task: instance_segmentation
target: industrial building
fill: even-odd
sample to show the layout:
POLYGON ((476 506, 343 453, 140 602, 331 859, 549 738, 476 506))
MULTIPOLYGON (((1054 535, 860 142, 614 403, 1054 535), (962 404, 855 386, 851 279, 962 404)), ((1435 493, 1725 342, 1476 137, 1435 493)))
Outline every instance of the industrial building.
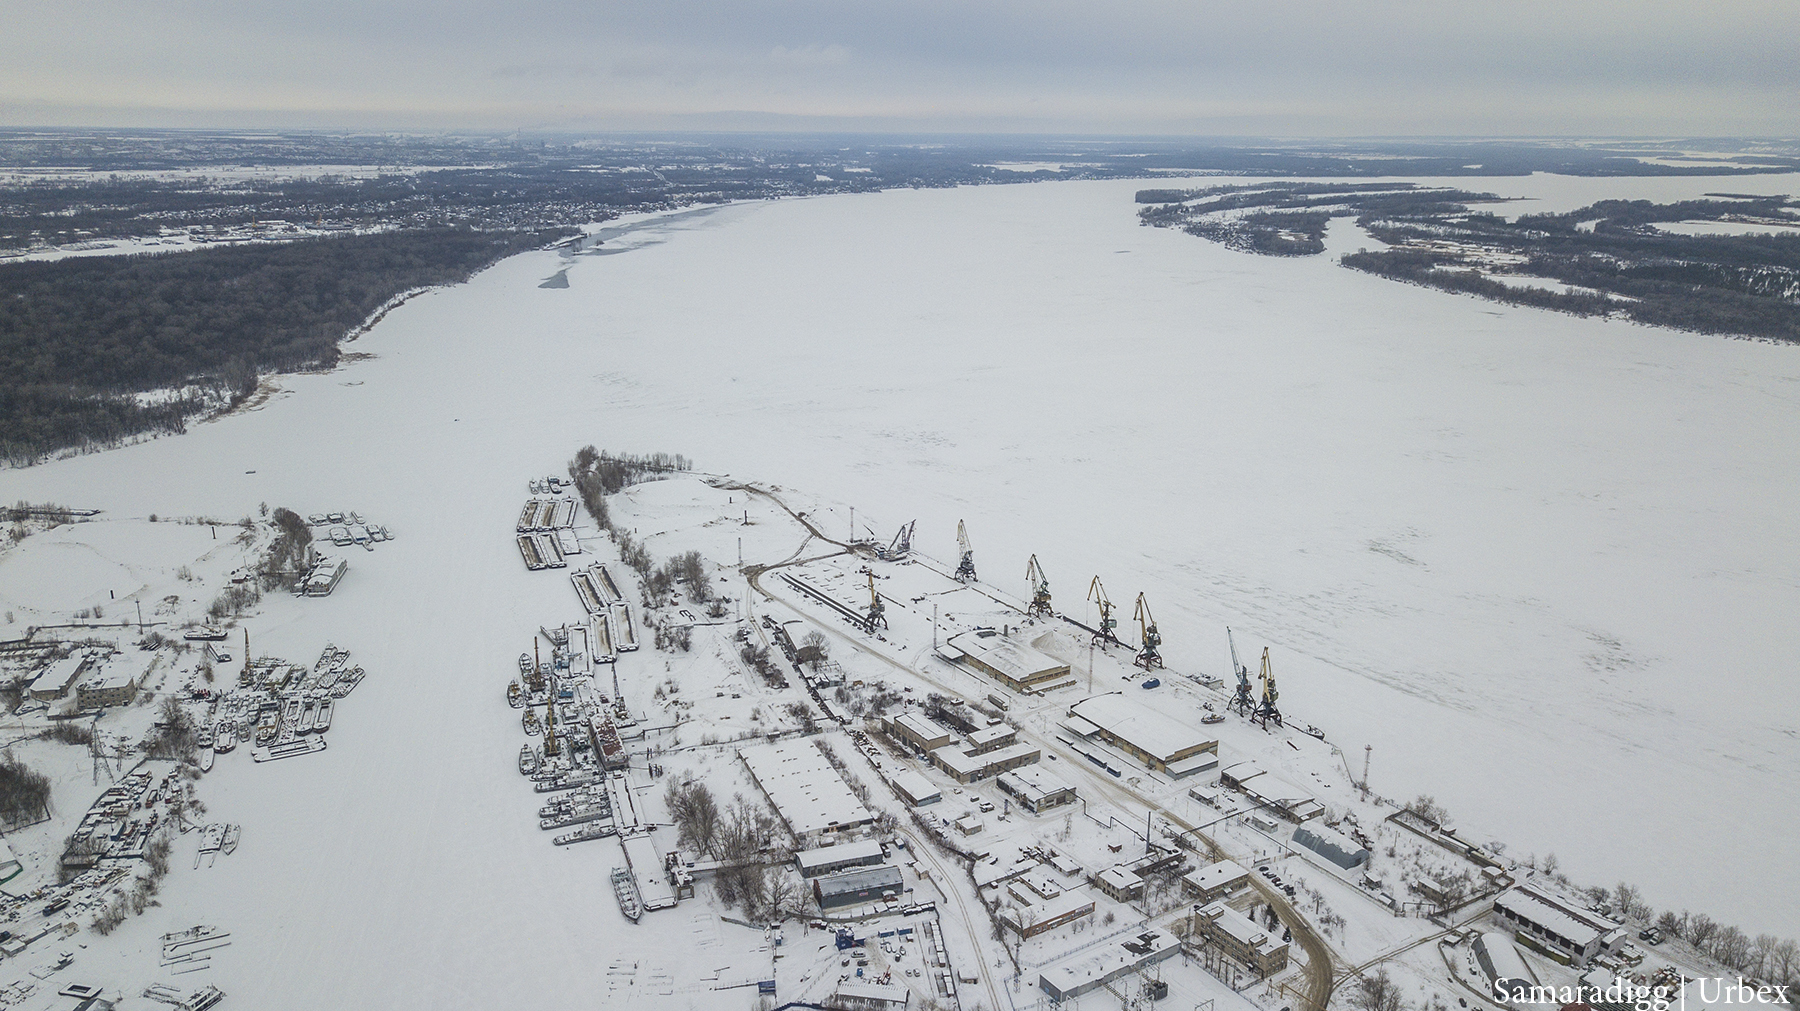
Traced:
POLYGON ((1002 907, 997 914, 1001 923, 1023 939, 1033 937, 1093 913, 1095 905, 1091 897, 1076 891, 1066 891, 1048 899, 1016 907, 1010 906, 1002 907))
POLYGON ((913 713, 905 713, 889 721, 890 732, 899 740, 921 752, 927 752, 950 745, 954 740, 953 732, 927 717, 913 713))
POLYGON ((1579 967, 1584 966, 1600 955, 1615 953, 1625 944, 1628 936, 1620 924, 1528 885, 1517 885, 1494 899, 1493 913, 1497 921, 1515 931, 1521 941, 1579 967))
POLYGON ((112 672, 84 681, 77 686, 77 705, 81 710, 127 705, 136 699, 139 687, 139 679, 143 672, 112 672))
POLYGON ((902 769, 895 772, 889 777, 889 781, 899 796, 910 806, 923 806, 942 800, 941 790, 918 772, 908 769, 902 769))
POLYGON ((865 840, 803 850, 795 855, 796 864, 803 877, 810 878, 857 867, 879 865, 885 858, 881 845, 874 840, 865 840))
POLYGON ((1075 788, 1039 766, 1034 765, 1003 773, 998 777, 997 784, 1001 790, 1010 795, 1026 810, 1035 814, 1047 809, 1074 802, 1076 796, 1075 788))
POLYGON ((1064 727, 1086 739, 1097 739, 1123 751, 1153 770, 1179 778, 1216 768, 1218 763, 1218 742, 1176 719, 1128 700, 1119 692, 1082 699, 1069 707, 1064 727))
POLYGON ((1366 864, 1370 851, 1342 833, 1323 824, 1304 824, 1294 830, 1293 840, 1295 844, 1314 853, 1340 868, 1347 870, 1366 864))
POLYGON ((1248 883, 1249 872, 1235 861, 1225 860, 1192 871, 1182 877, 1184 892, 1195 902, 1209 904, 1222 898, 1248 883))
POLYGON ((1167 932, 1151 930, 1121 942, 1108 944, 1097 950, 1084 950, 1040 969, 1039 987, 1054 1002, 1061 1003, 1107 986, 1178 954, 1180 950, 1180 942, 1167 932))
POLYGON ((53 663, 29 685, 28 694, 33 700, 49 702, 62 698, 89 664, 90 654, 81 650, 53 663))
POLYGON ((1506 992, 1511 993, 1518 984, 1528 988, 1537 985, 1537 981, 1509 936, 1494 932, 1483 932, 1476 935, 1472 947, 1477 962, 1492 984, 1497 984, 1506 992))
POLYGON ((979 755, 1017 744, 1017 729, 1007 724, 998 723, 976 730, 968 735, 966 752, 971 755, 979 755))
POLYGON ((815 878, 812 882, 814 897, 823 912, 848 906, 861 905, 898 897, 904 893, 903 877, 899 868, 884 864, 878 866, 861 868, 815 878))
POLYGON ((1116 865, 1104 869, 1093 876, 1092 882, 1101 892, 1116 901, 1128 903, 1142 897, 1145 885, 1142 878, 1121 865, 1116 865))
POLYGON ((959 656, 971 666, 1015 691, 1023 693, 1040 688, 1070 675, 1070 665, 1010 638, 993 629, 977 629, 951 637, 941 651, 959 656))
POLYGON ((1270 774, 1254 762, 1241 761, 1222 768, 1220 774, 1220 785, 1239 791, 1252 801, 1293 823, 1302 824, 1323 816, 1325 809, 1323 804, 1291 785, 1270 774))
POLYGON ((874 816, 858 799, 813 741, 798 739, 738 752, 758 787, 762 790, 790 831, 801 842, 817 842, 832 834, 849 831, 874 823, 874 816))
POLYGON ((965 785, 995 776, 1040 761, 1042 750, 1030 744, 1016 744, 1009 747, 979 755, 969 755, 959 746, 954 745, 933 750, 929 756, 932 764, 952 777, 959 783, 965 785))
POLYGON ((1288 945, 1244 916, 1219 901, 1198 909, 1195 915, 1195 927, 1198 936, 1263 979, 1286 968, 1288 958, 1288 945))

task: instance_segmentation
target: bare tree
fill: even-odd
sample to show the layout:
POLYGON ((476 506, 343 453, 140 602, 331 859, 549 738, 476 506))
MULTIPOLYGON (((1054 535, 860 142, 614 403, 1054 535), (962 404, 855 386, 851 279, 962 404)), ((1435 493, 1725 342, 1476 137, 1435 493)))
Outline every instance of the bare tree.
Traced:
POLYGON ((1713 955, 1725 966, 1741 972, 1749 968, 1750 962, 1750 940, 1737 926, 1723 926, 1717 934, 1711 949, 1713 955))
POLYGON ((1718 924, 1705 914, 1695 914, 1688 921, 1686 930, 1683 936, 1692 944, 1703 951, 1709 951, 1711 942, 1719 928, 1718 924))
POLYGON ((1395 983, 1384 968, 1358 978, 1356 991, 1351 995, 1352 1005, 1362 1011, 1404 1011, 1406 1006, 1399 984, 1395 983))

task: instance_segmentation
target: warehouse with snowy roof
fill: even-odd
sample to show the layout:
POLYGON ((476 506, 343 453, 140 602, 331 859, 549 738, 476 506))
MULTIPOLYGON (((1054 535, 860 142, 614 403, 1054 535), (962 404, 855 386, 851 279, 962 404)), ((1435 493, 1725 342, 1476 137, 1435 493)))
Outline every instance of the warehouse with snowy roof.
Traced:
POLYGON ((1068 706, 1066 728, 1086 738, 1097 739, 1123 751, 1153 770, 1179 778, 1216 768, 1218 764, 1218 742, 1179 720, 1141 705, 1116 692, 1083 699, 1068 706))

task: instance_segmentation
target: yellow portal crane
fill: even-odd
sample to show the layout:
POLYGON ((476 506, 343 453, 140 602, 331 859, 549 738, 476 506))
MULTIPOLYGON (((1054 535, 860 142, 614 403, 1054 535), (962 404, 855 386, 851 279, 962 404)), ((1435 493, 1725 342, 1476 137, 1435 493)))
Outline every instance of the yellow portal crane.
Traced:
POLYGON ((1260 675, 1263 687, 1262 699, 1257 711, 1256 716, 1266 729, 1267 724, 1272 721, 1278 726, 1282 726, 1282 718, 1277 705, 1278 694, 1270 660, 1269 648, 1265 646, 1260 675))
POLYGON ((1140 651, 1134 661, 1135 665, 1143 668, 1147 671, 1164 667, 1159 651, 1161 637, 1144 593, 1140 592, 1137 598, 1134 617, 1140 623, 1141 639, 1140 651))
POLYGON ((1051 617, 1053 613, 1047 575, 1033 553, 1028 562, 1026 577, 1032 588, 1033 594, 1028 610, 1028 614, 1035 617, 1051 617))
POLYGON ((1097 575, 1091 581, 1088 600, 1096 604, 1100 612, 1100 617, 1094 636, 1094 641, 1109 640, 1114 642, 1118 641, 1114 632, 1117 622, 1113 615, 1114 606, 1108 597, 1097 575))

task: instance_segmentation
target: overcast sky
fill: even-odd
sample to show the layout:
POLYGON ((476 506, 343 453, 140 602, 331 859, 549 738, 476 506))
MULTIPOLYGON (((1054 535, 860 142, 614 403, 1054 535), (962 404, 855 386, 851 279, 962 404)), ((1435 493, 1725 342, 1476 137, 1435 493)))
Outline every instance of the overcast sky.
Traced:
POLYGON ((540 0, 530 3, 472 0, 312 2, 301 0, 90 0, 68 5, 6 0, 0 43, 0 125, 557 129, 821 129, 1300 135, 1800 135, 1800 0, 1490 0, 1484 3, 1318 0, 693 0, 540 0))

